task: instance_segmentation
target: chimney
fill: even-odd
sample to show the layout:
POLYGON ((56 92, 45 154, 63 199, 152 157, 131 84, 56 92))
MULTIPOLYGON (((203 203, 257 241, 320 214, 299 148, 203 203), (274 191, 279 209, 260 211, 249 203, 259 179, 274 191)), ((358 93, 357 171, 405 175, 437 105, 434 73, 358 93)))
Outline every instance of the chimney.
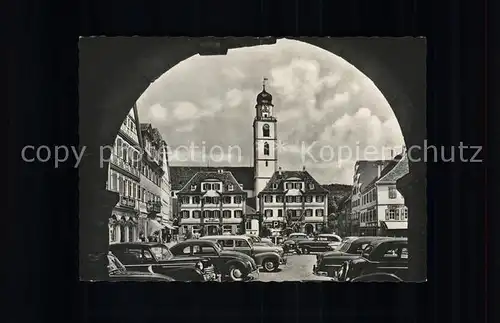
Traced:
POLYGON ((395 158, 394 157, 394 151, 395 150, 391 149, 391 159, 395 158))
POLYGON ((306 170, 306 166, 304 165, 302 170, 305 171, 306 170))
POLYGON ((278 174, 281 175, 282 175, 282 169, 280 166, 278 169, 278 174))
POLYGON ((381 163, 377 163, 377 173, 378 171, 377 176, 377 178, 379 178, 381 174, 382 166, 382 164, 381 163))

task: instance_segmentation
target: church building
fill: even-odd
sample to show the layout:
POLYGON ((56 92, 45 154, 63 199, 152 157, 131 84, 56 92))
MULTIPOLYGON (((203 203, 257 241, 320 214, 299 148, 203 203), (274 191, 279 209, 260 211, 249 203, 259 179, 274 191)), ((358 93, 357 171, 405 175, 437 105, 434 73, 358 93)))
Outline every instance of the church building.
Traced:
MULTIPOLYGON (((304 168, 300 171, 284 171, 279 167, 277 125, 278 121, 274 115, 274 107, 271 94, 267 92, 264 78, 263 90, 257 95, 253 125, 253 167, 212 167, 170 166, 170 172, 173 201, 173 214, 180 216, 180 227, 185 231, 197 232, 201 226, 205 227, 207 223, 218 224, 224 232, 238 233, 243 225, 247 232, 258 234, 257 214, 263 214, 264 225, 278 229, 288 220, 298 221, 303 232, 311 232, 320 230, 322 225, 326 224, 327 210, 327 192, 304 168), (206 205, 204 201, 211 202, 206 205)), ((209 230, 215 231, 215 226, 209 230)))

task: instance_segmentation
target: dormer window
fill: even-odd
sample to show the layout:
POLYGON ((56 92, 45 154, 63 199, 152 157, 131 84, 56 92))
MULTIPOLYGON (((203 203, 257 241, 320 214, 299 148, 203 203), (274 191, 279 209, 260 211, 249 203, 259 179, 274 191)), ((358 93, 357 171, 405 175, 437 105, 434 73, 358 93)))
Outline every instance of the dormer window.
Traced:
POLYGON ((190 188, 191 191, 195 191, 196 189, 196 185, 191 185, 190 188))
POLYGON ((312 190, 314 189, 314 184, 309 184, 309 189, 312 190))
POLYGON ((235 190, 234 189, 234 185, 230 184, 228 186, 228 190, 231 191, 235 190))
POLYGON ((278 188, 278 184, 274 183, 272 186, 273 189, 277 189, 278 188))
POLYGON ((242 190, 243 188, 243 184, 239 184, 239 186, 242 190))

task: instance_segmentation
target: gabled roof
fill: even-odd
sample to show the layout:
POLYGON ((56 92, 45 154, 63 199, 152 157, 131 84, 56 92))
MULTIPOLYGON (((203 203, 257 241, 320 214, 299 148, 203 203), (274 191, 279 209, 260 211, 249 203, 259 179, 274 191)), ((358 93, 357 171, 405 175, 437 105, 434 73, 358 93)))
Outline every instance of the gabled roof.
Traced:
POLYGON ((381 171, 380 177, 375 177, 369 184, 364 187, 361 191, 369 189, 373 187, 378 183, 394 183, 400 178, 407 174, 409 171, 409 167, 407 155, 400 155, 396 156, 393 160, 390 160, 386 167, 381 171))
POLYGON ((217 172, 218 169, 231 172, 236 179, 238 183, 243 185, 243 190, 254 190, 254 167, 202 167, 180 166, 170 166, 170 174, 172 190, 181 190, 185 185, 196 173, 201 172, 217 172))
POLYGON ((355 176, 359 174, 359 178, 358 182, 361 183, 360 191, 365 190, 368 185, 376 178, 378 177, 378 168, 380 164, 382 168, 387 167, 392 160, 361 160, 356 162, 357 168, 355 172, 355 176))
POLYGON ((245 214, 249 215, 254 214, 258 213, 257 212, 255 209, 247 204, 245 204, 245 214))
POLYGON ((295 180, 299 179, 305 183, 304 193, 321 193, 327 194, 329 191, 322 187, 322 185, 317 182, 308 171, 305 170, 301 171, 276 171, 268 182, 265 188, 257 194, 266 193, 278 193, 285 192, 286 188, 284 184, 287 180, 295 180), (314 185, 310 188, 310 184, 314 185))
POLYGON ((216 172, 199 172, 194 175, 178 193, 179 194, 201 194, 201 183, 205 181, 216 180, 222 182, 222 189, 223 193, 229 193, 233 194, 238 193, 245 193, 240 187, 237 181, 231 172, 225 171, 220 172, 214 171, 216 172), (191 190, 191 185, 196 185, 195 191, 191 190), (230 192, 229 187, 231 184, 233 188, 230 192))

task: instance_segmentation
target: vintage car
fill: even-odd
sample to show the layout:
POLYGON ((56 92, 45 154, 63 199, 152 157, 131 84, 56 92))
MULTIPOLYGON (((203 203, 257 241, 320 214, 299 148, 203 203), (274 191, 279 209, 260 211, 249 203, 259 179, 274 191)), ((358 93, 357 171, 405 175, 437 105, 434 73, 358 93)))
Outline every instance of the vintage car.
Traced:
POLYGON ((251 239, 255 246, 256 245, 261 245, 274 246, 274 244, 271 239, 267 238, 262 238, 254 235, 246 234, 244 235, 247 236, 251 239))
POLYGON ((207 260, 200 257, 175 257, 164 244, 156 242, 126 242, 124 243, 114 243, 110 244, 110 251, 130 270, 162 274, 171 277, 177 281, 217 281, 218 279, 214 266, 207 260))
POLYGON ((201 257, 208 260, 214 265, 216 270, 221 276, 222 280, 237 281, 246 281, 258 278, 258 268, 254 260, 248 255, 236 251, 224 250, 216 241, 196 239, 197 240, 189 240, 178 243, 169 249, 175 257, 201 257))
POLYGON ((159 274, 152 273, 148 272, 139 272, 131 271, 127 270, 123 264, 119 260, 111 251, 106 254, 94 254, 90 255, 87 264, 89 266, 99 266, 103 264, 107 263, 107 277, 101 277, 107 281, 117 282, 138 281, 170 282, 175 280, 170 277, 159 274))
POLYGON ((345 240, 337 250, 325 252, 316 256, 316 264, 313 268, 313 272, 318 275, 334 277, 335 273, 345 261, 357 258, 361 256, 363 249, 373 241, 379 239, 385 239, 385 237, 372 237, 367 236, 363 237, 352 237, 345 240))
POLYGON ((286 264, 287 260, 281 247, 272 247, 260 245, 254 245, 252 241, 249 237, 242 235, 237 236, 206 236, 199 239, 204 240, 211 240, 216 242, 223 247, 223 250, 229 250, 241 252, 251 256, 259 267, 262 266, 263 269, 268 272, 277 271, 280 264, 286 264))
POLYGON ((284 240, 282 246, 284 250, 285 254, 286 253, 297 250, 296 249, 296 243, 299 241, 310 241, 310 240, 306 234, 300 233, 293 233, 284 240))
POLYGON ((340 237, 336 235, 326 234, 320 234, 312 240, 300 240, 295 243, 295 248, 298 253, 304 254, 308 254, 311 252, 321 252, 332 251, 339 245, 341 241, 340 237))
POLYGON ((351 281, 356 278, 364 275, 380 273, 387 274, 392 274, 404 281, 407 277, 408 265, 408 240, 405 238, 386 238, 372 241, 363 251, 362 256, 345 262, 343 264, 336 273, 335 277, 338 281, 345 282, 351 281))

